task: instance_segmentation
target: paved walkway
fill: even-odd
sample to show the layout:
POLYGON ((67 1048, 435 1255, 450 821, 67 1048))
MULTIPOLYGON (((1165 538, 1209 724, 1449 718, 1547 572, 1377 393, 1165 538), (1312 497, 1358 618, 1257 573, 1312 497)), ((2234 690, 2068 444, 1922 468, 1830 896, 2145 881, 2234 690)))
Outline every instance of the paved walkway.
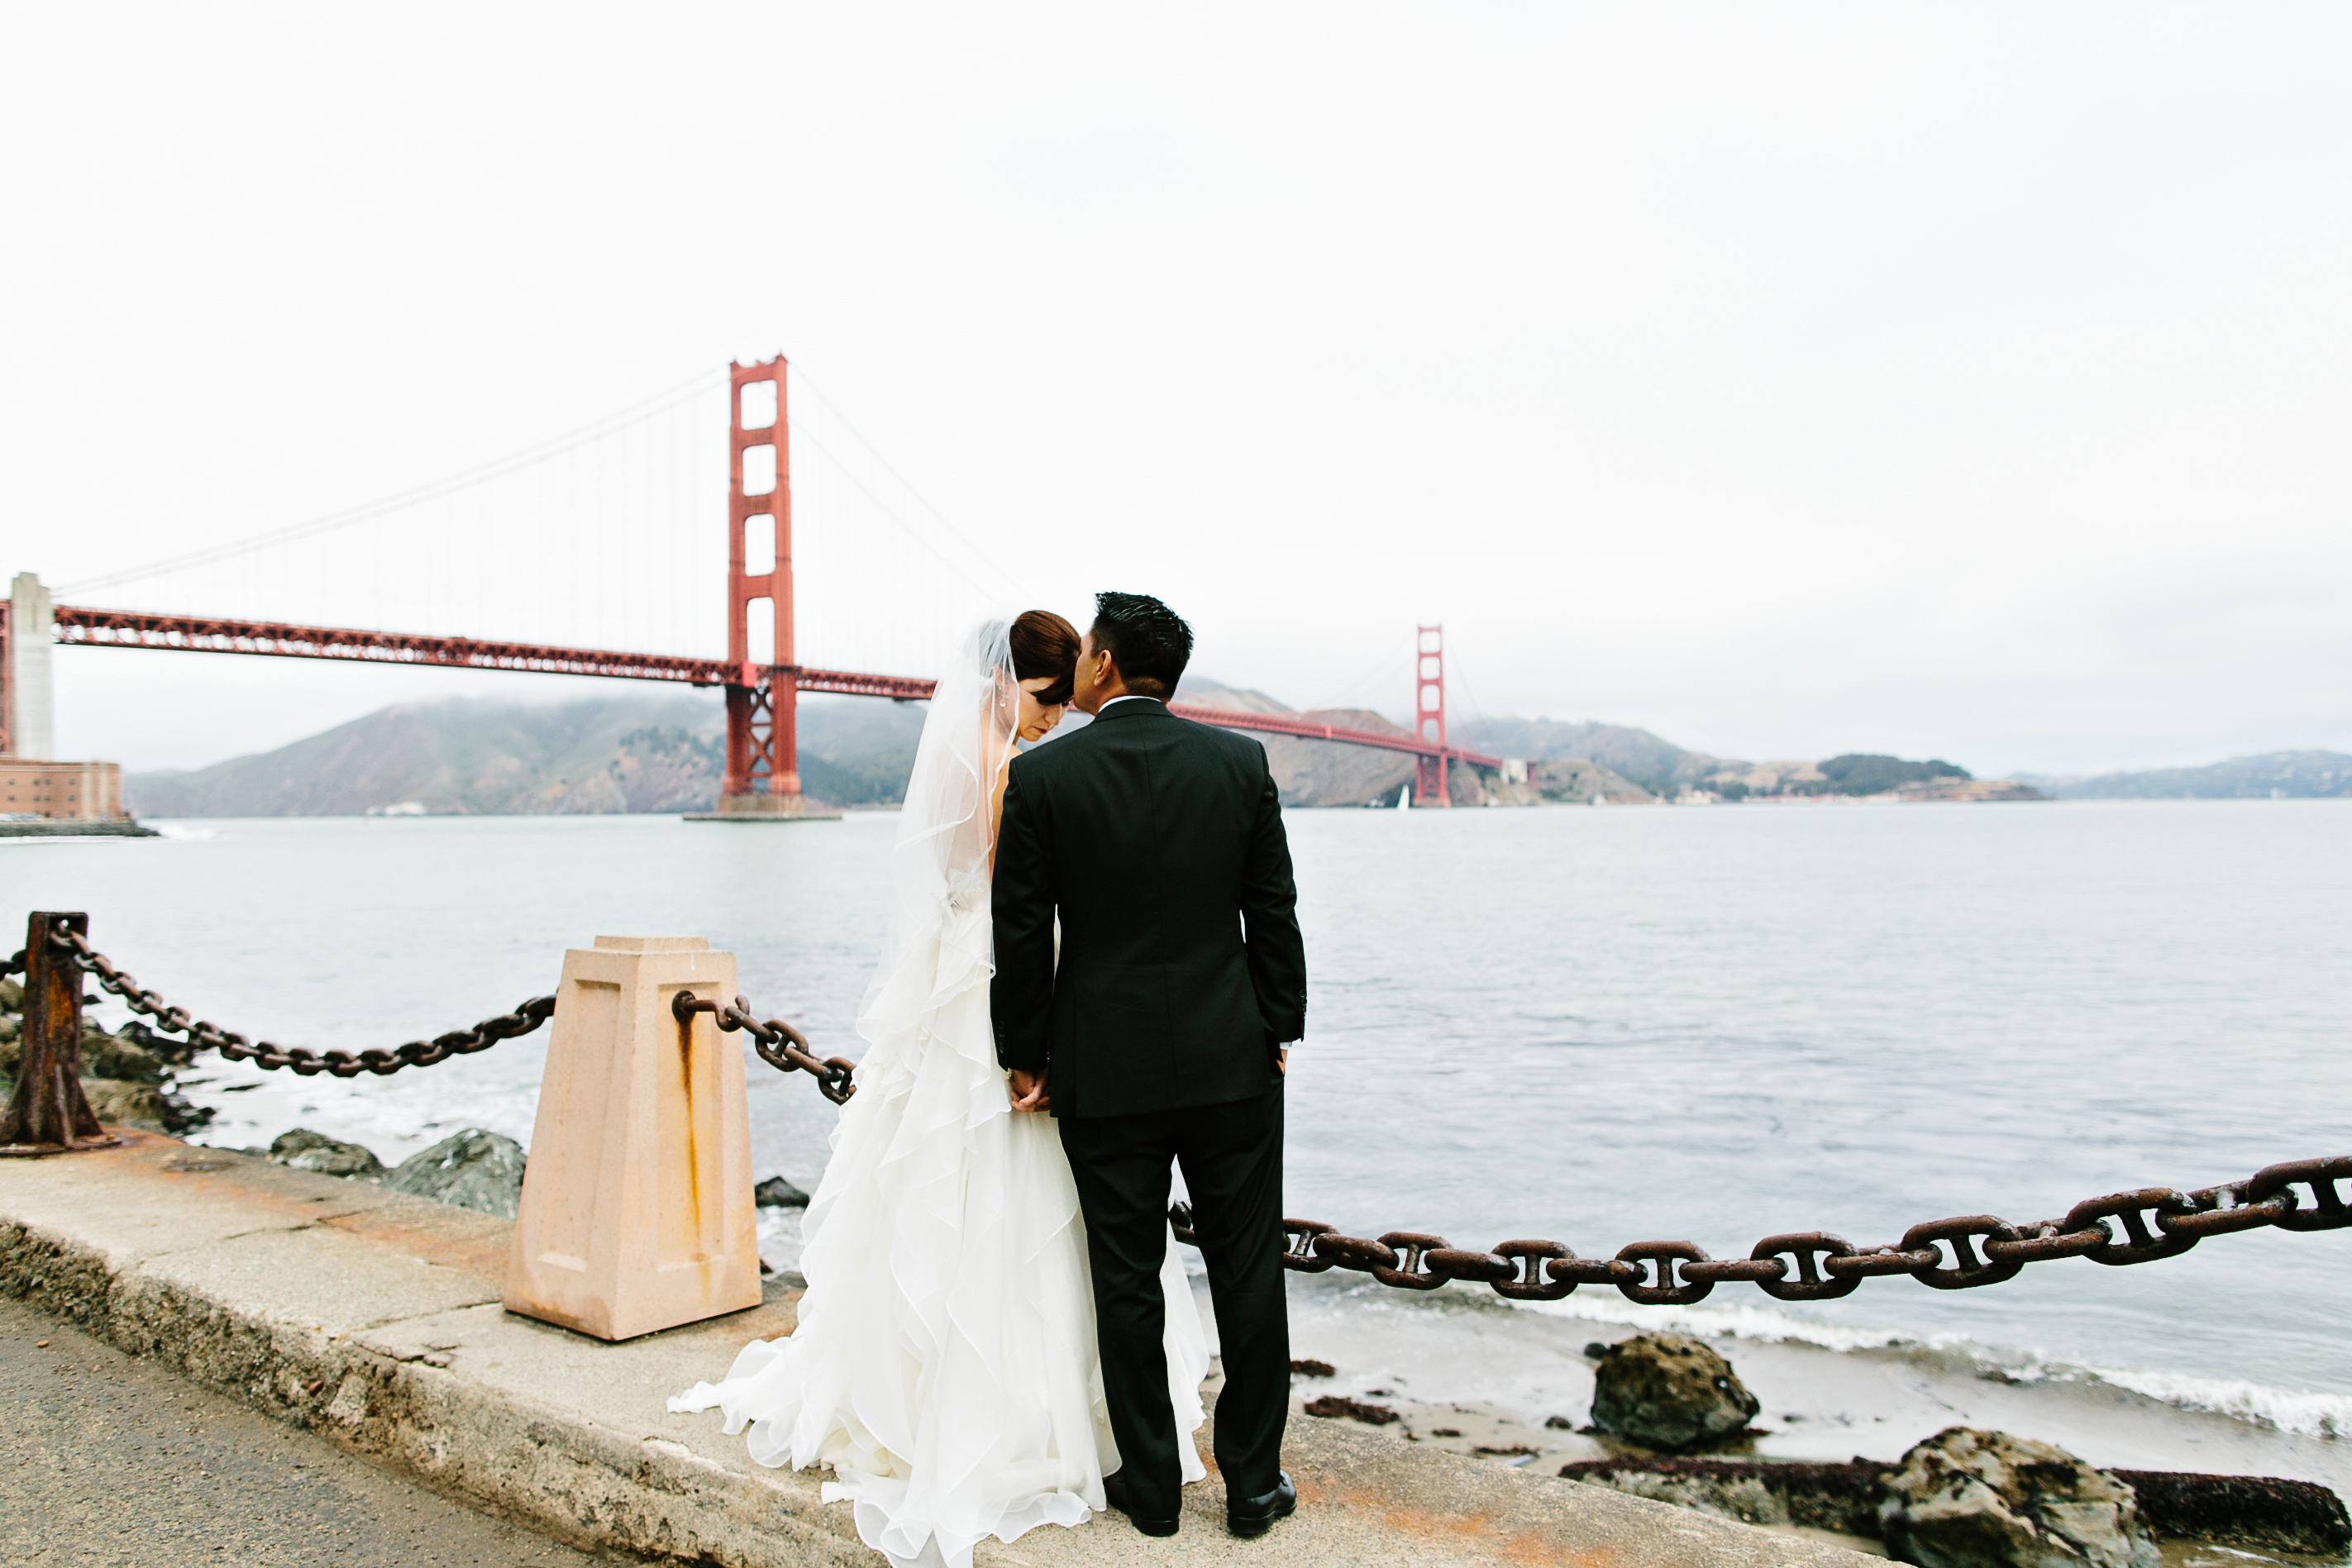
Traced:
MULTIPOLYGON (((875 1568, 843 1504, 822 1502, 818 1473, 761 1469, 711 1414, 669 1415, 664 1396, 724 1369, 744 1341, 791 1331, 798 1296, 777 1276, 761 1307, 621 1344, 606 1344, 502 1312, 499 1303, 513 1227, 507 1221, 144 1134, 120 1149, 47 1160, 0 1161, 0 1291, 340 1449, 580 1545, 712 1562, 731 1568, 875 1568)), ((1575 1482, 1479 1463, 1346 1422, 1294 1419, 1284 1455, 1302 1493, 1300 1513, 1258 1542, 1226 1535, 1218 1481, 1188 1489, 1181 1536, 1148 1541, 1115 1516, 1076 1530, 1040 1529, 1011 1547, 982 1543, 981 1568, 1132 1568, 1142 1566, 1481 1568, 1871 1568, 1867 1557, 1575 1482)), ((218 1473, 290 1490, 292 1462, 273 1427, 257 1423, 252 1440, 223 1438, 218 1473), (250 1448, 254 1469, 231 1467, 228 1448, 250 1448)), ((179 1450, 168 1417, 149 1428, 159 1462, 212 1468, 215 1448, 179 1450)), ((224 1511, 211 1511, 184 1537, 176 1562, 232 1560, 204 1537, 224 1511)), ((89 1532, 120 1529, 141 1507, 127 1480, 124 1502, 94 1505, 89 1532)), ((310 1548, 285 1560, 348 1568, 369 1559, 310 1548)), ((402 1549, 376 1561, 439 1563, 446 1554, 402 1549)), ((163 1496, 194 1500, 183 1474, 163 1496)), ((266 1528, 240 1504, 241 1530, 266 1528)))
POLYGON ((0 1299, 0 1561, 30 1568, 178 1568, 214 1562, 241 1568, 408 1568, 426 1563, 440 1568, 579 1568, 643 1560, 578 1552, 507 1521, 486 1517, 109 1345, 16 1301, 0 1299))

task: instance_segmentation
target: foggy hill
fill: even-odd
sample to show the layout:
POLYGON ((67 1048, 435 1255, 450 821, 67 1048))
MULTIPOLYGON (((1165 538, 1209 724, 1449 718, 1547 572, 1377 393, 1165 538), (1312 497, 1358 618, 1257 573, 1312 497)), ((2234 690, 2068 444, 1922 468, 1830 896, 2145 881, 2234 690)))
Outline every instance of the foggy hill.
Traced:
POLYGON ((2088 778, 2039 780, 2042 789, 2063 799, 2153 799, 2338 798, 2352 797, 2352 755, 2321 750, 2281 751, 2241 757, 2201 767, 2118 772, 2088 778))
POLYGON ((1589 759, 1654 793, 1672 793, 1676 786, 1700 780, 1727 769, 1745 768, 1748 764, 1681 747, 1644 729, 1592 721, 1573 722, 1509 717, 1464 719, 1457 715, 1449 728, 1449 741, 1496 756, 1537 759, 1589 759))
MULTIPOLYGON (((551 814, 707 810, 715 804, 723 767, 724 714, 718 695, 683 692, 585 698, 552 705, 459 699, 396 705, 271 752, 231 759, 200 770, 132 773, 124 781, 132 810, 155 817, 359 815, 412 803, 433 814, 551 814)), ((902 792, 924 713, 920 706, 854 699, 803 698, 800 706, 800 766, 805 792, 833 805, 895 804, 902 792)))
MULTIPOLYGON (((1545 769, 1540 792, 1548 797, 1603 795, 1612 800, 1635 801, 1674 793, 1677 788, 1727 769, 1750 766, 1678 747, 1643 729, 1594 722, 1571 723, 1508 717, 1464 721, 1457 716, 1449 731, 1448 743, 1491 755, 1539 761, 1591 763, 1592 768, 1545 769)), ((1285 804, 1327 806, 1392 802, 1415 774, 1410 755, 1244 731, 1264 743, 1285 804)), ((1265 694, 1187 675, 1179 695, 1180 701, 1272 713, 1292 714, 1293 709, 1265 694)), ((1369 709, 1300 710, 1297 716, 1407 737, 1411 729, 1369 709)), ((1477 801, 1483 793, 1477 770, 1457 763, 1449 776, 1449 793, 1457 801, 1477 801)))
MULTIPOLYGON (((124 781, 132 810, 149 817, 351 816, 391 810, 467 815, 696 811, 715 806, 723 765, 724 710, 717 693, 656 691, 541 704, 463 699, 396 705, 278 749, 194 770, 133 773, 124 781)), ((1968 777, 1951 764, 1859 756, 1813 762, 1750 763, 1685 749, 1643 729, 1608 724, 1503 718, 1456 724, 1454 743, 1537 763, 1528 786, 1512 786, 1456 763, 1448 780, 1456 803, 1601 800, 1634 804, 1700 787, 1724 797, 1872 791, 1907 780, 1968 777)), ((819 696, 801 701, 799 768, 811 799, 834 806, 892 806, 901 799, 926 711, 924 705, 819 696)), ((1410 754, 1244 730, 1264 746, 1286 806, 1391 805, 1414 778, 1410 754)), ((2352 758, 2300 752, 2242 763, 2302 761, 2205 792, 2266 794, 2292 771, 2296 793, 2352 793, 2352 758)), ((1179 700, 1265 714, 1297 712, 1265 693, 1190 676, 1179 700)), ((1369 709, 1341 708, 1300 713, 1340 727, 1406 735, 1406 728, 1369 709)), ((2112 789, 2113 793, 2182 794, 2181 774, 2116 776, 2160 782, 2112 789)), ((2115 780, 2086 780, 2066 791, 2094 794, 2115 780)), ((1074 714, 1060 734, 1074 734, 1087 721, 1074 714)))
MULTIPOLYGON (((1240 731, 1265 747, 1269 765, 1286 807, 1363 805, 1377 801, 1392 802, 1414 776, 1414 758, 1408 754, 1255 731, 1240 731)), ((1341 727, 1407 737, 1411 731, 1371 711, 1360 709, 1295 710, 1259 691, 1227 687, 1212 680, 1187 676, 1177 694, 1179 702, 1252 712, 1293 715, 1341 727)), ((1469 799, 1477 799, 1475 779, 1465 779, 1469 799)))

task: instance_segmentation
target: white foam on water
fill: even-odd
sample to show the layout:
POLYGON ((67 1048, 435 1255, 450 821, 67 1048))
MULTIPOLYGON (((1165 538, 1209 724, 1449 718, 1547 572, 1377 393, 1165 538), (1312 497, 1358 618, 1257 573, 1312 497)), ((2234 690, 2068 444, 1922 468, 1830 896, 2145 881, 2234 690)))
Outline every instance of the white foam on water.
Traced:
POLYGON ((1947 1342, 1885 1331, 1845 1328, 1802 1320, 1767 1309, 1751 1306, 1643 1305, 1611 1296, 1580 1294, 1554 1301, 1510 1301, 1512 1308, 1537 1313, 1633 1327, 1643 1332, 1681 1333, 1702 1338, 1736 1338, 1771 1343, 1799 1342, 1837 1351, 1888 1348, 1924 1343, 1937 1349, 1961 1343, 1955 1335, 1947 1342))
POLYGON ((2294 1435, 2326 1438, 2352 1438, 2352 1396, 2273 1388, 2244 1380, 2214 1379, 2181 1374, 2135 1369, 2051 1365, 2010 1373, 2021 1380, 2098 1382, 2126 1388, 2182 1409, 2221 1416, 2294 1435))
POLYGON ((1972 1368, 2021 1383, 2104 1384, 2126 1389, 2184 1410, 2217 1415, 2297 1436, 2330 1438, 2352 1437, 2352 1396, 2273 1387, 2242 1379, 2221 1379, 2175 1372, 2085 1364, 2046 1359, 2034 1352, 1991 1348, 1959 1334, 1907 1334, 1894 1331, 1839 1328, 1755 1306, 1648 1306, 1603 1296, 1586 1299, 1580 1295, 1557 1301, 1512 1301, 1510 1307, 1535 1313, 1703 1338, 1804 1343, 1836 1352, 1916 1349, 1958 1357, 1972 1368))

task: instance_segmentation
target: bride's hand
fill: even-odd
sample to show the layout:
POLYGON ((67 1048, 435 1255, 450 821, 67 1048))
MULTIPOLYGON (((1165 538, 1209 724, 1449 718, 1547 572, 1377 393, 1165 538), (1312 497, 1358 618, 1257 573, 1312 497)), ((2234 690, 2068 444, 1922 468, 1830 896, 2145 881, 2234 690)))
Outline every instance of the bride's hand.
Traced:
POLYGON ((1045 1076, 1020 1070, 1010 1070, 1008 1087, 1012 1108, 1018 1113, 1043 1113, 1050 1109, 1050 1100, 1047 1094, 1045 1076))

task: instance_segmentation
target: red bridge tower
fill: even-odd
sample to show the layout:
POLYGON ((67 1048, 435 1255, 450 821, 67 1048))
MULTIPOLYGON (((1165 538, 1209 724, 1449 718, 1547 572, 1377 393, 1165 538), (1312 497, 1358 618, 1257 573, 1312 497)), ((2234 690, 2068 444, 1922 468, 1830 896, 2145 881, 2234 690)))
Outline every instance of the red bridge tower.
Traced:
POLYGON ((718 813, 720 817, 804 818, 796 757, 796 695, 789 447, 783 356, 768 361, 730 366, 730 403, 727 682, 724 686, 728 724, 726 763, 718 813), (772 613, 772 645, 760 650, 770 657, 755 662, 751 646, 751 607, 764 601, 772 613), (754 556, 765 558, 766 570, 749 570, 754 556), (747 423, 746 402, 758 404, 747 423))
MULTIPOLYGON (((1442 749, 1447 745, 1443 669, 1443 630, 1441 626, 1419 626, 1416 643, 1416 668, 1415 738, 1434 744, 1442 749)), ((1418 755, 1413 798, 1415 806, 1451 806, 1447 784, 1448 759, 1444 756, 1418 755)))

